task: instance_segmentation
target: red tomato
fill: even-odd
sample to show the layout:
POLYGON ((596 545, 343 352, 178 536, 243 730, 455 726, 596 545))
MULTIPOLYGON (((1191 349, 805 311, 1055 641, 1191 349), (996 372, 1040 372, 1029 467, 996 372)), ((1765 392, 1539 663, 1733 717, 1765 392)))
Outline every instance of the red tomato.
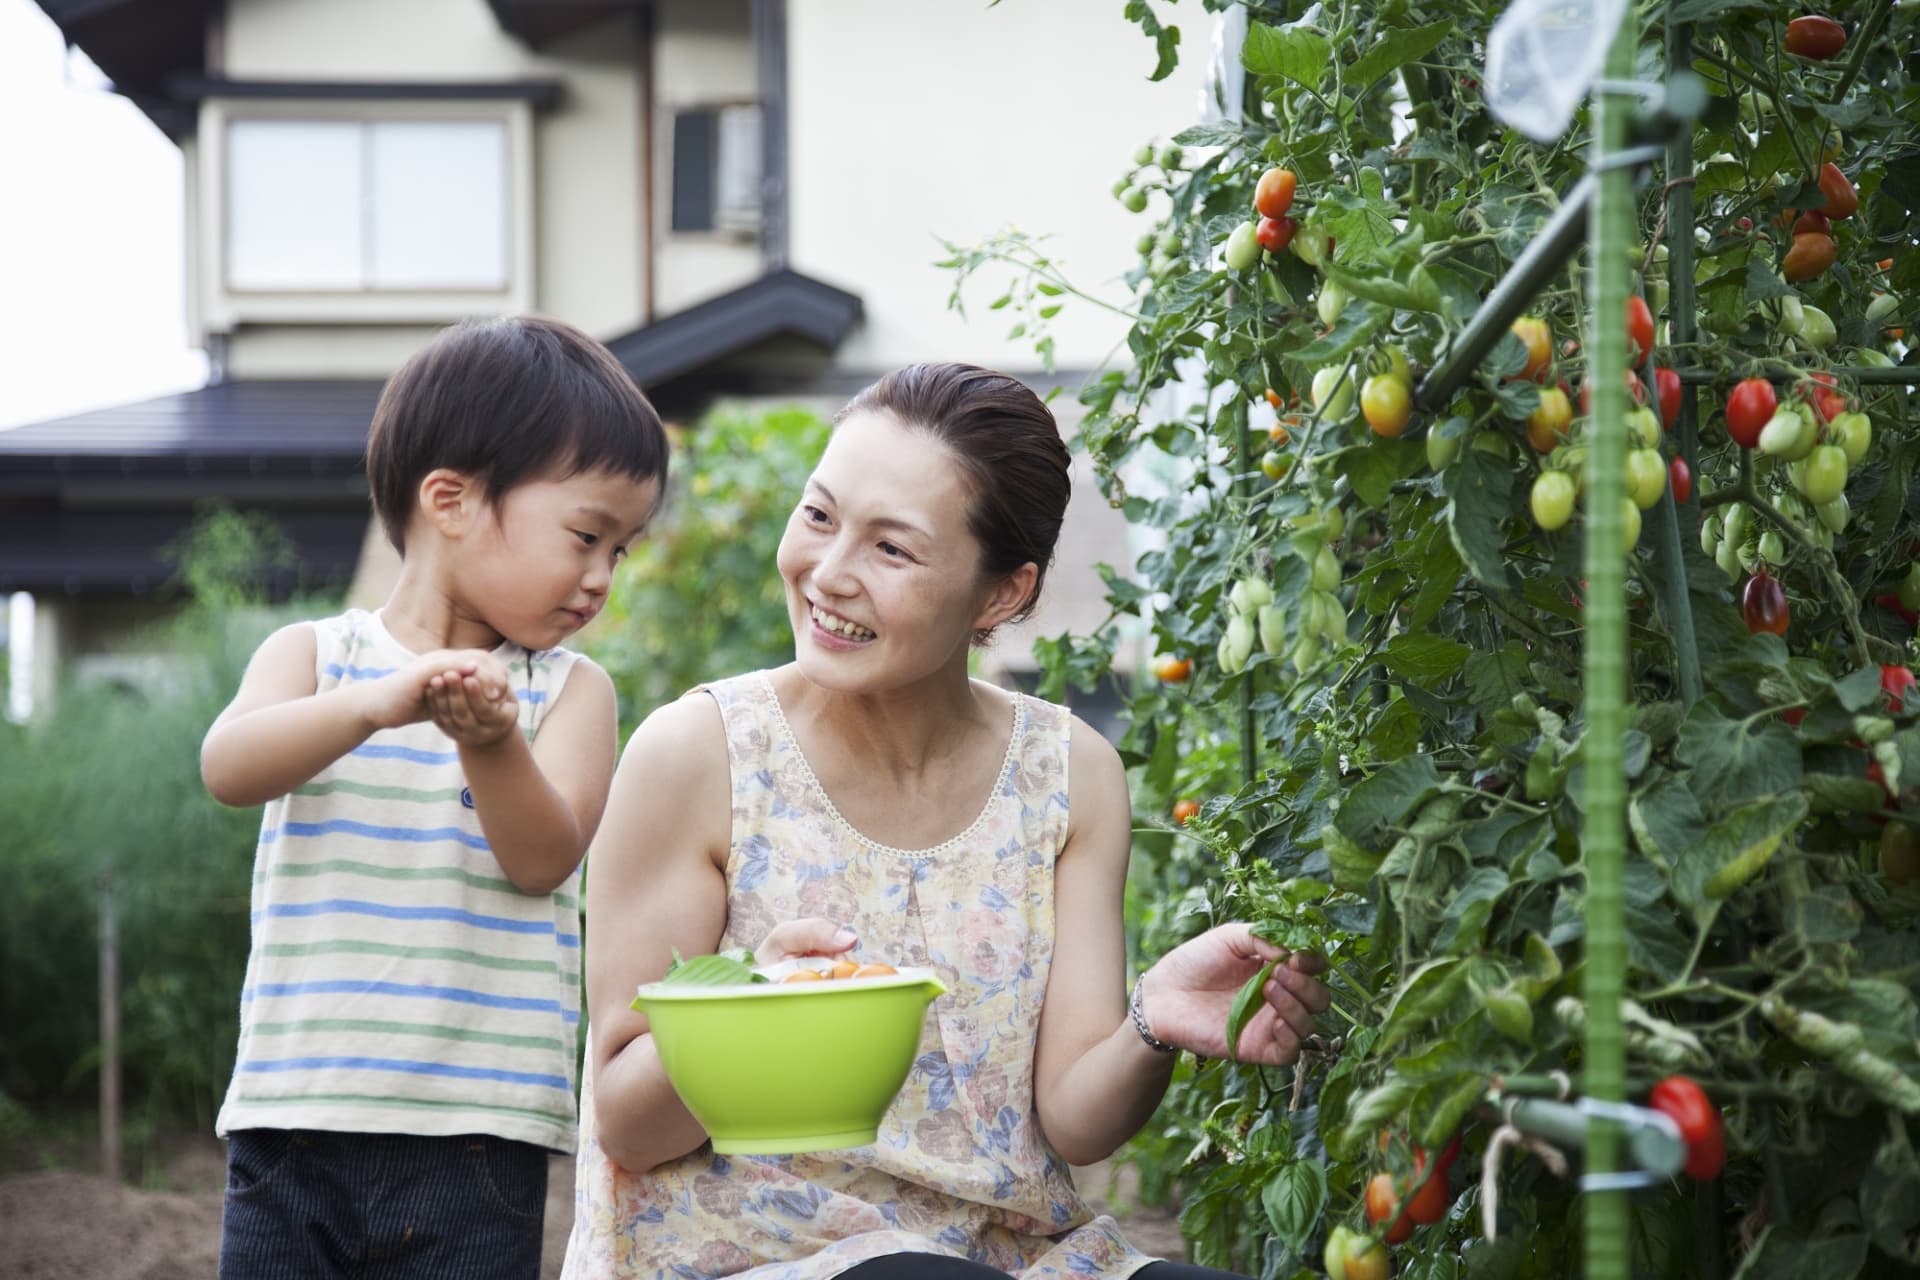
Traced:
MULTIPOLYGON (((1447 1185, 1448 1180, 1446 1167, 1440 1164, 1408 1197, 1405 1213, 1417 1225, 1429 1225, 1444 1219, 1451 1202, 1447 1185)), ((1426 1172, 1424 1153, 1416 1149, 1414 1160, 1415 1181, 1419 1180, 1426 1172)))
POLYGON ((1671 430, 1677 422, 1682 403, 1682 385, 1677 371, 1666 367, 1657 367, 1655 371, 1659 406, 1664 429, 1671 430))
POLYGON ((1697 1084, 1685 1076, 1671 1076, 1656 1085, 1649 1095, 1649 1105, 1673 1119, 1686 1145, 1688 1155, 1682 1169, 1691 1179, 1709 1181, 1718 1175, 1724 1163, 1725 1147, 1723 1123, 1721 1115, 1697 1084))
POLYGON ((1778 408, 1776 395, 1771 384, 1763 378, 1747 378, 1738 383, 1729 397, 1726 413, 1728 433, 1741 446, 1750 449, 1756 447, 1762 429, 1778 408))
POLYGON ((1382 1171, 1373 1176, 1366 1189, 1366 1208, 1369 1221, 1377 1225, 1391 1220, 1391 1225, 1383 1228, 1382 1237, 1388 1245, 1400 1244, 1412 1235, 1415 1223, 1402 1209, 1392 1173, 1382 1171))
MULTIPOLYGON (((1630 370, 1624 374, 1625 385, 1630 392, 1633 402, 1637 405, 1643 405, 1647 402, 1644 384, 1637 374, 1630 370)), ((1591 413, 1591 379, 1583 383, 1580 393, 1580 412, 1583 417, 1591 413)))
POLYGON ((1904 665, 1881 665, 1881 685, 1886 697, 1887 711, 1896 712, 1902 710, 1907 696, 1917 683, 1914 673, 1904 665))
POLYGON ((1782 275, 1788 282, 1799 283, 1815 279, 1831 267, 1837 255, 1837 247, 1831 236, 1818 233, 1793 235, 1792 244, 1782 262, 1782 275))
POLYGON ((1277 254, 1283 251, 1291 241, 1297 228, 1296 221, 1289 217, 1283 216, 1277 218, 1261 216, 1256 228, 1256 239, 1260 246, 1270 252, 1277 254))
POLYGON ((1783 46, 1790 55, 1811 60, 1826 60, 1831 58, 1845 46, 1847 38, 1844 27, 1830 17, 1810 15, 1793 19, 1787 25, 1783 46))
POLYGON ((1292 171, 1282 168, 1272 168, 1263 173, 1257 183, 1255 197, 1255 209, 1263 217, 1278 219, 1287 214, 1293 201, 1297 182, 1296 176, 1292 171))
POLYGON ((1826 198, 1821 210, 1829 219, 1842 219, 1852 216, 1858 209, 1858 196, 1854 185, 1835 164, 1829 161, 1822 166, 1818 181, 1820 188, 1826 198))
POLYGON ((1807 374, 1807 382, 1813 384, 1811 391, 1803 388, 1803 393, 1821 423, 1830 423, 1834 417, 1848 410, 1848 402, 1845 396, 1837 390, 1837 379, 1829 372, 1817 371, 1807 374))
POLYGON ((1826 214, 1816 210, 1811 210, 1800 214, 1792 223, 1791 235, 1811 234, 1832 235, 1831 221, 1826 214))
POLYGON ((1653 348, 1654 330, 1654 321, 1648 304, 1644 298, 1634 294, 1627 299, 1627 328, 1629 340, 1634 350, 1634 368, 1644 365, 1653 348))
POLYGON ((1684 504, 1690 500, 1692 484, 1690 469, 1684 458, 1675 456, 1669 463, 1669 486, 1676 503, 1684 504))
POLYGON ((1742 595, 1742 613, 1745 624, 1752 633, 1766 632, 1777 635, 1785 635, 1790 623, 1790 608, 1781 584, 1763 569, 1749 578, 1742 595))

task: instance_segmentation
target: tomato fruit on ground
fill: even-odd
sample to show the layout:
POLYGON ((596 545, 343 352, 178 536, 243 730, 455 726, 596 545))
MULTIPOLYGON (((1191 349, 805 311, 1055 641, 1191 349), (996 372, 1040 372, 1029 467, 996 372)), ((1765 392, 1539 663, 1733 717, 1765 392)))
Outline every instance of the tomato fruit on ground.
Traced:
POLYGON ((1551 335, 1546 321, 1536 317, 1524 316, 1512 323, 1511 332, 1520 339, 1527 351, 1526 364, 1516 377, 1530 380, 1535 378, 1546 369, 1551 358, 1551 335))
POLYGON ((1572 419, 1571 409, 1566 392, 1556 387, 1543 389, 1539 394, 1539 404, 1526 420, 1527 439, 1536 452, 1549 453, 1565 441, 1572 419))
POLYGON ((1684 504, 1690 501, 1692 490, 1692 479, 1690 469, 1684 458, 1675 456, 1669 464, 1669 485, 1677 503, 1684 504))
POLYGON ((1541 529, 1550 532, 1563 528, 1571 518, 1576 495, 1575 480, 1565 472, 1551 470, 1542 472, 1534 481, 1530 495, 1530 509, 1536 523, 1541 529))
POLYGON ((1920 830, 1901 822, 1890 822, 1882 830, 1879 845, 1879 864, 1882 875, 1891 884, 1902 887, 1920 880, 1920 830))
POLYGON ((1633 295, 1628 298, 1626 306, 1628 338, 1633 349, 1634 367, 1638 368, 1645 363, 1652 350, 1654 335, 1654 323, 1650 308, 1644 297, 1633 295))
POLYGON ((1751 449, 1757 446, 1760 433, 1777 409, 1777 397, 1771 384, 1763 378, 1746 378, 1736 385, 1729 398, 1726 413, 1729 434, 1740 446, 1751 449))
POLYGON ((1183 825, 1199 814, 1202 806, 1196 801, 1191 799, 1182 799, 1175 804, 1172 809, 1172 815, 1176 822, 1183 825))
POLYGON ((1256 227, 1256 239, 1262 249, 1277 254, 1285 250, 1297 230, 1297 224, 1292 218, 1284 216, 1276 218, 1262 216, 1256 227))
POLYGON ((1852 216, 1858 209, 1858 196, 1854 185, 1836 165, 1829 161, 1822 166, 1818 181, 1821 190, 1826 198, 1821 210, 1829 219, 1838 220, 1852 216))
POLYGON ((1658 1083, 1649 1095, 1649 1106, 1669 1116, 1679 1129, 1687 1150, 1683 1171, 1694 1180, 1707 1181, 1717 1176, 1726 1158, 1722 1115, 1695 1082, 1684 1076, 1672 1076, 1658 1083))
POLYGON ((1676 370, 1662 366, 1655 369, 1657 396, 1662 424, 1665 429, 1671 430, 1677 422, 1682 403, 1682 383, 1676 370))
POLYGON ((1191 659, 1172 655, 1164 655, 1154 662, 1153 674, 1164 683, 1182 683, 1190 677, 1193 665, 1191 659))
POLYGON ((1912 670, 1903 665, 1883 664, 1881 668, 1881 686, 1886 698, 1886 707, 1889 712, 1900 712, 1910 692, 1915 688, 1917 681, 1912 670))
POLYGON ((1367 1216, 1374 1225, 1391 1224, 1383 1226, 1382 1236, 1387 1244, 1400 1244, 1412 1235, 1415 1223, 1403 1210, 1393 1174, 1383 1171, 1374 1175, 1368 1184, 1365 1197, 1367 1216))
POLYGON ((1742 614, 1746 627, 1753 633, 1766 632, 1777 635, 1785 635, 1790 623, 1790 608, 1781 584, 1763 569, 1750 577, 1742 593, 1742 614))
POLYGON ((1298 179, 1292 170, 1277 167, 1266 170, 1257 181, 1254 202, 1256 211, 1263 217, 1278 219, 1286 215, 1292 204, 1298 179))
POLYGON ((1799 283, 1815 279, 1831 267, 1837 255, 1837 247, 1831 236, 1816 233, 1795 235, 1782 265, 1782 275, 1788 282, 1799 283))
POLYGON ((1844 47, 1847 39, 1845 29, 1832 18, 1816 15, 1809 15, 1792 19, 1787 25, 1784 41, 1785 51, 1793 56, 1814 60, 1829 60, 1844 47))

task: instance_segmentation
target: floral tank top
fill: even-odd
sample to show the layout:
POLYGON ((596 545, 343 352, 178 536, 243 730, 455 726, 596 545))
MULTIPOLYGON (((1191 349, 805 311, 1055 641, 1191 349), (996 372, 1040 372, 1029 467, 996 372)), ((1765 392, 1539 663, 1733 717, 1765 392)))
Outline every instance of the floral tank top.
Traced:
POLYGON ((1069 714, 1064 708, 1019 694, 1002 772, 985 809, 966 831, 934 848, 909 852, 868 841, 839 814, 797 746, 766 673, 753 673, 706 687, 722 709, 731 770, 732 828, 727 866, 728 922, 721 946, 753 948, 777 923, 812 915, 842 922, 856 930, 860 956, 936 968, 948 991, 930 1007, 914 1066, 870 1147, 788 1156, 721 1156, 706 1146, 647 1175, 633 1176, 606 1159, 595 1141, 591 1071, 584 1073, 573 1228, 563 1276, 692 1278, 744 1275, 756 1280, 826 1280, 871 1257, 904 1252, 960 1256, 1024 1278, 1127 1276, 1153 1260, 1129 1246, 1110 1217, 1093 1217, 1039 1127, 1034 1098, 1034 1051, 1054 943, 1054 864, 1067 839, 1069 714))

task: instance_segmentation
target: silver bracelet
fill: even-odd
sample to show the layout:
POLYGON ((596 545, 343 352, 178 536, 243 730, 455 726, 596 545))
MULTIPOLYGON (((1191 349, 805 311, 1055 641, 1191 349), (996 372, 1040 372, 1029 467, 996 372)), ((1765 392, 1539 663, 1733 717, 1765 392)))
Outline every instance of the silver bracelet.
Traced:
POLYGON ((1179 1047, 1161 1040, 1154 1036, 1145 1018, 1142 1005, 1144 974, 1137 978, 1132 990, 1130 1002, 1130 1016, 1136 1030, 1146 1044, 1154 1051, 1160 1053, 1179 1053, 1179 1047))

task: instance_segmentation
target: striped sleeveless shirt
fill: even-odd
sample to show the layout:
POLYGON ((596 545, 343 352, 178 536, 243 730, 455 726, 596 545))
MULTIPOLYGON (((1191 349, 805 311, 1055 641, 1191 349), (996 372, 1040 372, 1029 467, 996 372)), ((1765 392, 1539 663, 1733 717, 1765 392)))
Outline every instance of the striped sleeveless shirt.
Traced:
MULTIPOLYGON (((484 1133, 570 1152, 575 1128, 574 1089, 580 982, 579 871, 550 895, 525 895, 509 882, 489 848, 466 790, 457 745, 429 721, 377 732, 295 792, 267 804, 257 852, 251 899, 252 945, 241 1002, 241 1029, 234 1074, 215 1128, 220 1135, 253 1127, 445 1136, 484 1133)), ((315 623, 317 692, 380 677, 414 660, 373 613, 357 610, 315 623)), ((534 653, 506 641, 493 654, 508 670, 522 731, 531 742, 579 655, 561 648, 534 653)))

